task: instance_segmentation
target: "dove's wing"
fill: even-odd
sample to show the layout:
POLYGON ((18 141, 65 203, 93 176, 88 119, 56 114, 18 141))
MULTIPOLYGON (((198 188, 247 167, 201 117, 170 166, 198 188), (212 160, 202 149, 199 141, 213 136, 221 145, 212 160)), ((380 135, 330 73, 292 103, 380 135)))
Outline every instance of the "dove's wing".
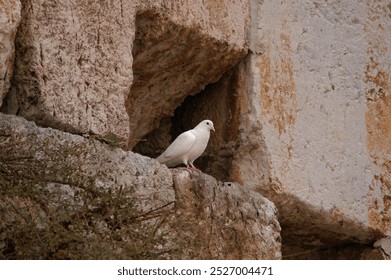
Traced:
POLYGON ((162 163, 180 158, 188 153, 194 145, 196 141, 196 137, 192 130, 189 130, 179 135, 174 141, 157 159, 158 161, 162 163))

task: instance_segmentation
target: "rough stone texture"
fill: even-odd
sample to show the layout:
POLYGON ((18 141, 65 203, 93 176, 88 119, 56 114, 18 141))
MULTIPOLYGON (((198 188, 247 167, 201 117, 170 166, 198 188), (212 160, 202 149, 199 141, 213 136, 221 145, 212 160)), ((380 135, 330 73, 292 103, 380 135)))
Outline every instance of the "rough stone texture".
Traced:
POLYGON ((45 259, 60 258, 84 259, 97 258, 156 258, 166 252, 164 245, 168 227, 161 223, 174 208, 175 194, 171 172, 158 163, 140 155, 125 152, 93 140, 47 128, 39 128, 32 122, 27 122, 24 118, 8 115, 0 115, 0 190, 1 258, 45 259))
POLYGON ((139 143, 135 150, 150 156, 156 156, 180 133, 192 127, 205 116, 214 121, 216 133, 212 134, 207 150, 196 163, 201 169, 221 180, 233 180, 254 188, 273 201, 279 207, 283 241, 283 256, 318 258, 379 258, 379 252, 369 247, 373 242, 384 235, 390 235, 390 175, 388 130, 390 118, 388 105, 391 56, 387 38, 391 37, 389 1, 355 1, 316 3, 251 1, 251 22, 248 34, 250 53, 240 64, 224 74, 218 82, 207 86, 203 92, 189 97, 176 109, 173 117, 164 121, 159 129, 149 135, 146 142, 139 143))
POLYGON ((103 259, 128 258, 146 259, 150 258, 189 259, 281 259, 280 229, 275 205, 251 189, 232 183, 222 183, 203 173, 191 174, 186 170, 170 170, 156 161, 143 156, 112 147, 92 139, 66 133, 50 128, 40 128, 20 117, 0 114, 0 227, 2 234, 0 238, 1 258, 56 258, 99 258, 103 259))
MULTIPOLYGON (((389 88, 383 81, 389 79, 390 55, 386 43, 391 37, 388 26, 386 0, 376 4, 360 2, 359 5, 331 3, 327 5, 319 3, 296 4, 292 2, 281 5, 277 3, 252 1, 251 9, 252 17, 249 33, 250 53, 244 61, 227 73, 216 83, 207 87, 202 93, 187 99, 175 112, 174 117, 161 128, 159 138, 157 131, 150 135, 155 151, 162 149, 157 143, 165 143, 163 139, 176 136, 203 116, 207 116, 214 121, 217 133, 212 135, 206 153, 197 161, 203 170, 222 180, 234 180, 257 190, 277 204, 279 209, 283 241, 283 255, 300 257, 302 253, 310 258, 353 258, 363 256, 367 245, 358 246, 353 249, 343 249, 350 244, 361 243, 370 244, 383 235, 389 235, 389 171, 387 161, 389 157, 386 138, 388 115, 387 103, 382 99, 375 104, 367 97, 373 92, 381 92, 388 96, 385 90, 389 88), (372 60, 379 56, 370 73, 379 79, 368 78, 368 62, 372 60), (374 22, 370 5, 375 5, 378 14, 374 22), (374 142, 377 147, 377 157, 373 157, 374 142), (384 74, 373 68, 384 68, 384 74), (381 45, 373 52, 375 43, 381 45), (374 124, 367 122, 370 115, 374 124), (324 253, 305 254, 320 251, 324 253)), ((142 150, 152 156, 154 148, 142 150)))
POLYGON ((385 259, 387 259, 391 260, 391 238, 389 237, 387 238, 383 238, 375 242, 373 246, 379 250, 381 252, 385 259))
POLYGON ((187 171, 173 171, 178 208, 177 215, 186 225, 178 233, 178 239, 186 238, 191 246, 182 246, 183 253, 182 257, 193 259, 281 259, 280 234, 280 227, 276 217, 276 209, 273 203, 251 189, 231 182, 219 183, 211 176, 199 175, 190 176, 187 171))
POLYGON ((169 21, 163 16, 146 12, 137 16, 136 25, 136 36, 133 50, 134 60, 134 80, 127 103, 127 107, 130 118, 130 129, 129 148, 133 147, 146 133, 159 126, 159 122, 162 118, 170 116, 176 107, 183 101, 186 96, 195 94, 202 90, 206 84, 217 81, 223 73, 245 55, 246 50, 243 46, 226 44, 226 41, 217 40, 209 35, 199 31, 194 27, 181 27, 169 21))
POLYGON ((365 115, 367 130, 367 145, 372 161, 376 167, 368 193, 370 198, 369 217, 369 221, 372 226, 381 230, 391 236, 391 50, 390 46, 391 28, 391 3, 388 1, 366 1, 367 17, 364 28, 365 36, 367 43, 366 47, 365 88, 367 111, 365 115))
POLYGON ((240 115, 239 142, 229 173, 231 179, 256 189, 276 203, 281 215, 283 245, 285 254, 293 254, 309 248, 320 248, 348 243, 370 243, 383 235, 390 235, 390 172, 389 163, 390 155, 388 147, 390 112, 388 104, 391 60, 390 50, 387 45, 390 37, 390 1, 334 1, 326 3, 310 2, 291 2, 251 1, 251 19, 249 35, 250 53, 239 69, 243 84, 238 87, 240 115))
POLYGON ((133 49, 134 65, 133 63, 134 81, 126 103, 130 121, 130 132, 128 148, 132 148, 149 132, 159 127, 159 122, 164 118, 171 116, 175 108, 189 95, 194 95, 203 89, 207 84, 217 81, 223 73, 238 62, 247 52, 245 29, 248 18, 248 10, 247 1, 207 1, 190 3, 186 1, 173 1, 168 5, 158 1, 152 1, 143 7, 146 11, 138 13, 136 20, 136 33, 133 49))
POLYGON ((124 105, 124 97, 128 93, 132 80, 132 43, 134 35, 134 9, 121 1, 71 1, 63 2, 28 0, 22 2, 22 19, 16 40, 16 50, 15 71, 12 89, 8 97, 4 112, 21 115, 45 126, 55 127, 72 132, 105 134, 110 132, 123 137, 127 136, 128 126, 128 118, 124 105))
MULTIPOLYGON (((283 2, 251 0, 249 9, 247 1, 92 1, 87 4, 79 0, 63 2, 23 0, 23 21, 18 34, 16 68, 12 88, 1 110, 32 119, 43 125, 74 132, 93 132, 112 146, 120 146, 122 139, 128 137, 127 147, 143 154, 155 157, 179 134, 206 118, 214 120, 216 129, 204 154, 196 163, 202 170, 223 181, 236 181, 257 191, 277 204, 280 215, 284 258, 363 259, 387 259, 388 241, 374 242, 382 237, 391 235, 390 76, 391 5, 387 0, 283 2), (241 63, 231 68, 247 51, 245 32, 248 23, 249 54, 241 63), (159 127, 144 139, 145 134, 159 127), (248 10, 252 19, 248 22, 248 10)), ((229 187, 208 176, 175 171, 174 175, 150 160, 131 154, 154 166, 146 170, 146 177, 159 178, 152 169, 170 177, 165 188, 171 195, 161 204, 139 204, 125 207, 122 199, 112 206, 113 197, 133 198, 132 187, 118 189, 115 176, 102 179, 115 190, 109 196, 99 182, 103 175, 94 169, 118 173, 111 167, 101 166, 94 161, 81 162, 79 154, 78 169, 58 154, 64 149, 64 141, 52 145, 50 156, 61 161, 50 175, 41 174, 45 168, 28 170, 30 158, 19 158, 23 164, 0 161, 3 173, 22 191, 26 181, 39 188, 28 196, 13 192, 3 199, 3 209, 24 209, 7 217, 23 219, 43 213, 34 223, 20 224, 45 230, 48 213, 55 217, 63 217, 61 212, 46 212, 36 200, 37 195, 45 195, 44 200, 59 199, 74 200, 69 208, 79 212, 74 226, 69 229, 68 220, 54 219, 58 226, 43 233, 49 236, 57 231, 79 233, 76 237, 85 237, 85 226, 91 233, 91 242, 102 240, 103 248, 121 248, 122 236, 142 240, 129 247, 127 258, 279 258, 278 226, 271 206, 263 198, 236 184, 229 187), (85 196, 75 199, 68 185, 77 184, 79 173, 96 192, 80 190, 85 196), (249 245, 246 252, 241 244, 261 244, 267 253, 249 245), (94 207, 80 212, 86 197, 94 207), (140 255, 140 248, 149 246, 148 255, 140 255), (96 212, 105 219, 99 223, 95 218, 96 212), (91 223, 101 230, 90 230, 91 223), (200 239, 205 232, 210 239, 200 239), (47 180, 42 185, 37 177, 47 180), (32 174, 32 178, 18 174, 32 174), (243 230, 252 226, 254 231, 243 230), (125 214, 133 218, 122 219, 125 214)), ((130 176, 136 176, 135 185, 154 184, 141 173, 131 171, 130 176)), ((16 245, 9 240, 0 240, 2 252, 12 252, 16 245)), ((0 152, 5 158, 13 148, 6 133, 1 139, 7 149, 0 152)), ((89 146, 108 147, 93 140, 72 136, 89 146)), ((118 165, 118 157, 128 157, 127 153, 115 151, 115 156, 106 158, 118 165)), ((125 251, 118 249, 118 257, 125 251)))
POLYGON ((248 18, 248 1, 196 1, 192 2, 184 1, 76 1, 60 2, 29 0, 22 3, 22 21, 17 38, 17 50, 14 83, 3 112, 21 115, 42 125, 78 133, 91 133, 103 136, 112 133, 122 139, 127 138, 129 150, 154 128, 158 127, 160 120, 171 115, 174 109, 190 94, 195 94, 204 88, 206 84, 216 81, 228 69, 240 60, 247 52, 245 29, 248 18))
POLYGON ((15 52, 14 45, 14 41, 16 34, 17 28, 19 24, 21 17, 20 11, 21 9, 21 5, 19 0, 0 0, 0 108, 2 105, 2 101, 8 90, 10 86, 10 82, 12 75, 13 71, 14 57, 15 52))

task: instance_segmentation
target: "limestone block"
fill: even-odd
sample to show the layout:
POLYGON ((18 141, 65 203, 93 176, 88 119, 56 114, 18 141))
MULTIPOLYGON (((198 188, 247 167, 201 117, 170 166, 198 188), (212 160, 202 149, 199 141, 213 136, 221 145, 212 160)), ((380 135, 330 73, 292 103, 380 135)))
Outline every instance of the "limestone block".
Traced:
POLYGON ((221 183, 216 181, 213 177, 202 174, 191 174, 187 171, 178 170, 173 170, 178 209, 176 219, 186 225, 176 230, 177 238, 192 245, 183 246, 180 258, 194 259, 281 259, 281 251, 280 226, 277 218, 277 210, 273 203, 251 189, 232 182, 221 183))
POLYGON ((154 258, 164 250, 158 246, 166 245, 162 235, 166 235, 166 225, 159 225, 173 209, 175 200, 172 175, 169 170, 154 160, 104 144, 94 140, 48 128, 40 128, 20 117, 9 115, 0 115, 0 178, 1 238, 3 258, 30 259, 67 258, 100 259, 98 258, 154 258), (158 229, 163 232, 154 235, 158 229))
POLYGON ((374 2, 368 1, 366 4, 367 16, 364 27, 366 42, 366 61, 364 74, 366 103, 366 112, 365 116, 367 133, 367 144, 371 159, 375 167, 372 177, 372 181, 368 194, 370 200, 369 215, 369 221, 372 226, 391 236, 391 125, 391 51, 390 47, 391 27, 391 6, 389 2, 385 1, 378 1, 374 2))
POLYGON ((157 127, 162 119, 170 115, 186 96, 197 93, 207 84, 216 80, 247 53, 245 29, 248 20, 248 1, 197 1, 193 2, 183 1, 76 1, 63 3, 50 1, 27 0, 22 2, 22 20, 17 40, 14 86, 7 100, 7 106, 1 111, 22 116, 43 125, 75 133, 90 133, 100 135, 114 134, 121 139, 127 139, 129 150, 149 132, 157 127))
POLYGON ((293 2, 251 1, 250 54, 240 68, 245 78, 240 92, 242 116, 240 128, 240 144, 234 159, 231 173, 232 179, 258 190, 276 203, 281 215, 284 246, 321 247, 327 244, 350 242, 369 243, 381 236, 390 234, 389 171, 389 132, 390 112, 387 100, 390 94, 388 74, 391 66, 391 54, 388 47, 390 35, 389 6, 387 1, 379 1, 375 3, 350 1, 325 3, 309 2, 293 2), (375 101, 368 100, 368 95, 372 96, 375 101))
POLYGON ((14 46, 14 42, 17 30, 21 17, 21 5, 19 0, 0 0, 0 108, 2 105, 2 101, 7 92, 8 92, 13 71, 15 49, 14 46))
POLYGON ((379 240, 376 241, 373 246, 379 250, 382 254, 384 257, 384 259, 391 259, 391 238, 389 237, 387 238, 383 238, 379 240))
POLYGON ((275 205, 251 189, 231 183, 222 183, 203 173, 191 174, 186 170, 171 170, 152 159, 101 143, 94 139, 71 134, 48 128, 40 128, 20 117, 0 114, 0 232, 0 258, 25 259, 157 259, 281 259, 281 245, 280 230, 275 205))
POLYGON ((16 55, 14 81, 14 86, 9 97, 9 106, 2 111, 9 113, 18 114, 46 126, 56 127, 63 130, 80 133, 93 133, 102 135, 111 132, 123 138, 127 137, 128 125, 128 118, 124 105, 124 97, 128 93, 132 80, 132 57, 131 53, 134 30, 133 17, 134 9, 129 5, 122 5, 122 1, 86 1, 60 2, 30 0, 22 2, 22 19, 16 42, 16 55))
MULTIPOLYGON (((389 235, 390 207, 389 173, 388 132, 389 111, 387 103, 390 60, 390 55, 386 37, 390 39, 387 17, 387 1, 381 1, 355 4, 351 2, 337 3, 287 3, 283 4, 261 1, 251 1, 251 20, 249 34, 250 53, 240 64, 225 73, 219 81, 209 85, 199 94, 187 98, 175 111, 175 115, 149 137, 147 142, 138 144, 137 150, 151 156, 156 156, 178 135, 206 116, 214 121, 216 133, 212 134, 207 149, 197 164, 204 171, 222 180, 229 178, 260 191, 279 207, 283 238, 283 253, 296 257, 304 252, 326 252, 312 255, 320 257, 331 256, 347 243, 367 247, 383 235, 389 235)), ((343 256, 361 258, 361 249, 356 248, 343 256)))

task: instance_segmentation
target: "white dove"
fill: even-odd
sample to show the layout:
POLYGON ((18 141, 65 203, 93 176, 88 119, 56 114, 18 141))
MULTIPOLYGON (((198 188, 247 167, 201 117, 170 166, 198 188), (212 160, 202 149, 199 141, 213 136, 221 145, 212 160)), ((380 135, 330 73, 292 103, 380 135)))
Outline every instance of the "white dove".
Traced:
POLYGON ((208 120, 202 120, 195 128, 182 133, 171 144, 157 159, 160 163, 165 164, 169 167, 173 167, 177 165, 182 163, 186 165, 186 167, 192 171, 197 169, 192 163, 203 153, 207 146, 209 140, 210 134, 210 130, 215 131, 214 126, 212 121, 208 120))

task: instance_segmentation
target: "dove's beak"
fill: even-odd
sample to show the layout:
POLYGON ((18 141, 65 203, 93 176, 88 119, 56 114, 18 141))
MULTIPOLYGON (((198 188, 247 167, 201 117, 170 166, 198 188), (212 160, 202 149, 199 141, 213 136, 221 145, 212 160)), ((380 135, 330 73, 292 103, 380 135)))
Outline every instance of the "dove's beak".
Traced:
POLYGON ((211 129, 212 130, 215 132, 215 129, 213 125, 211 129))

